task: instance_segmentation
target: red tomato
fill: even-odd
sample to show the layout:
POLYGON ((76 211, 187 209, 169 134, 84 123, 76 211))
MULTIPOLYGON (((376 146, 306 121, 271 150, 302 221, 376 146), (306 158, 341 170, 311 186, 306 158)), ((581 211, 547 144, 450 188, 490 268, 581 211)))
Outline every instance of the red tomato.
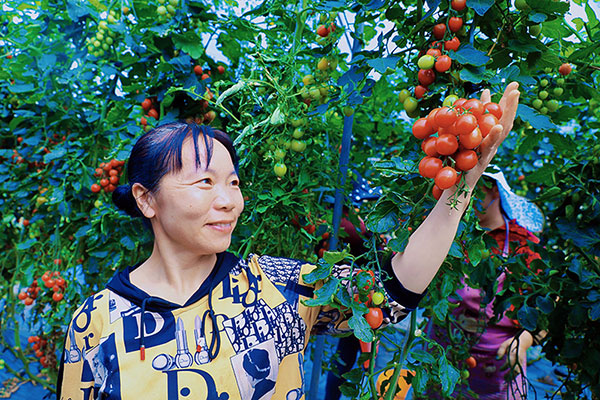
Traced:
POLYGON ((463 22, 462 18, 458 17, 451 17, 448 22, 448 25, 451 32, 456 32, 462 28, 463 22))
POLYGON ((484 107, 482 102, 475 98, 474 98, 467 100, 462 106, 465 110, 469 111, 477 118, 478 118, 482 115, 484 111, 484 107))
POLYGON ((446 128, 450 126, 457 120, 458 116, 455 110, 448 107, 443 107, 435 114, 435 121, 437 125, 441 127, 446 128))
POLYGON ((154 119, 158 119, 159 115, 156 109, 150 109, 148 112, 148 116, 154 118, 154 119))
POLYGON ((474 115, 470 114, 464 114, 459 116, 455 124, 455 129, 457 134, 469 133, 470 132, 477 127, 478 123, 477 119, 474 115))
POLYGON ((220 64, 217 68, 218 72, 221 74, 223 74, 225 71, 225 67, 221 65, 220 64))
POLYGON ((559 73, 564 76, 565 76, 571 73, 572 69, 571 65, 567 63, 563 63, 559 68, 559 73))
POLYGON ((435 183, 432 189, 432 196, 437 200, 439 200, 443 192, 443 190, 438 187, 435 183))
POLYGON ((435 183, 439 188, 443 190, 447 189, 451 187, 456 183, 457 173, 455 169, 451 167, 444 167, 439 170, 435 177, 435 183))
POLYGON ((445 50, 450 50, 457 51, 460 45, 460 40, 456 37, 453 38, 445 42, 444 45, 445 50))
POLYGON ((56 292, 54 293, 53 294, 52 299, 56 302, 58 302, 62 300, 64 296, 63 295, 62 293, 56 292))
POLYGON ((435 38, 439 40, 443 38, 446 30, 446 25, 442 23, 438 23, 440 24, 436 24, 433 28, 433 34, 435 38))
POLYGON ((436 149, 436 145, 437 137, 430 137, 423 140, 423 141, 421 145, 422 150, 424 151, 426 155, 433 157, 437 157, 440 155, 439 154, 436 149))
POLYGON ((420 84, 426 87, 433 83, 435 80, 435 72, 431 69, 423 70, 425 69, 420 69, 418 73, 418 79, 420 84))
POLYGON ((499 104, 491 102, 487 102, 484 106, 485 111, 494 115, 499 119, 501 118, 503 113, 502 109, 499 105, 499 104))
POLYGON ((151 108, 152 104, 151 99, 147 98, 141 103, 141 105, 144 111, 148 111, 151 108))
POLYGON ((426 156, 421 161, 419 164, 419 172, 423 177, 430 178, 434 178, 443 165, 442 161, 438 158, 434 157, 426 156))
POLYGON ((416 100, 417 99, 421 99, 427 91, 427 87, 419 85, 417 85, 414 91, 416 100))
POLYGON ((441 108, 435 108, 429 113, 427 117, 426 117, 430 125, 434 131, 437 131, 439 127, 435 121, 435 116, 439 110, 441 108))
POLYGON ((456 11, 462 11, 466 6, 466 0, 452 0, 451 3, 451 7, 456 11))
POLYGON ((497 124, 498 124, 498 120, 494 114, 489 114, 489 113, 481 116, 478 121, 479 123, 479 127, 484 138, 488 135, 491 129, 497 124))
POLYGON ((376 329, 380 327, 383 321, 383 314, 381 308, 377 307, 371 307, 373 308, 369 308, 369 312, 365 315, 365 317, 369 325, 370 325, 372 329, 376 329))
POLYGON ((455 153, 458 148, 458 141, 456 136, 451 134, 443 134, 438 137, 436 141, 435 148, 438 153, 442 155, 450 155, 455 153))
POLYGON ((477 363, 476 359, 472 356, 469 356, 465 361, 468 368, 472 368, 476 367, 477 363))
POLYGON ((101 188, 101 186, 95 183, 91 185, 91 188, 90 188, 93 193, 97 193, 100 192, 101 188))
POLYGON ((199 76, 203 74, 203 70, 201 66, 197 65, 195 65, 193 69, 194 73, 199 76))
POLYGON ((435 132, 426 118, 420 118, 413 124, 412 131, 413 135, 418 139, 424 139, 428 137, 435 132))
POLYGON ((461 150, 453 157, 456 163, 456 168, 462 171, 467 171, 471 169, 476 165, 477 165, 478 159, 476 152, 472 150, 461 150))
POLYGON ((477 127, 468 133, 464 133, 459 135, 460 144, 466 149, 475 149, 480 144, 483 139, 483 135, 478 127, 477 127))
POLYGON ((316 33, 320 36, 323 37, 327 37, 329 34, 329 29, 324 25, 320 25, 317 29, 316 33))
POLYGON ((105 178, 100 180, 100 185, 103 187, 107 186, 109 184, 109 180, 105 178))
POLYGON ((436 58, 440 56, 441 56, 441 51, 438 49, 432 49, 434 48, 427 50, 426 54, 429 55, 434 56, 432 57, 436 58))
POLYGON ((448 55, 439 56, 435 63, 435 69, 436 71, 441 73, 445 72, 449 70, 451 66, 451 59, 448 55))
POLYGON ((20 292, 18 295, 18 299, 20 300, 24 300, 28 297, 26 292, 20 292))

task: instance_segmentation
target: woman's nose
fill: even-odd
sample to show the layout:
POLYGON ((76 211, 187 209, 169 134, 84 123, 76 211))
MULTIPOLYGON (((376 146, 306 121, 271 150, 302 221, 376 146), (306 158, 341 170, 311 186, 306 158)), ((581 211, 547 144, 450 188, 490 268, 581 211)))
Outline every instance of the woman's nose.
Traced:
POLYGON ((214 204, 215 204, 216 208, 223 209, 232 209, 236 204, 235 200, 235 196, 239 196, 238 190, 233 190, 229 188, 220 187, 217 192, 214 204))

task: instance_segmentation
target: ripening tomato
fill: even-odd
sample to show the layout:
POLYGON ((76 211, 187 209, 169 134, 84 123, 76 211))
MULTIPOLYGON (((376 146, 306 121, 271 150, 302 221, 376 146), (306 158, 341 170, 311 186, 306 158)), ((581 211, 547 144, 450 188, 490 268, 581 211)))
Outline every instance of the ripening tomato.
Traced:
POLYGON ((438 153, 442 155, 450 155, 455 153, 459 146, 458 141, 456 136, 451 134, 441 134, 436 141, 435 148, 438 153))
POLYGON ((419 166, 419 172, 423 177, 430 178, 434 178, 439 170, 442 169, 443 163, 439 158, 427 156, 420 161, 419 166))
POLYGON ((420 118, 413 124, 412 131, 413 135, 418 139, 424 139, 428 137, 434 133, 433 129, 426 118, 420 118))
POLYGON ((468 368, 472 368, 476 367, 477 363, 476 359, 472 356, 469 356, 465 361, 468 368))
POLYGON ((572 69, 571 65, 568 63, 563 63, 559 68, 559 70, 558 70, 561 75, 565 76, 571 73, 572 69))
POLYGON ((435 63, 435 69, 436 71, 441 73, 445 72, 449 70, 451 66, 451 59, 448 55, 439 56, 435 63))
POLYGON ((456 183, 457 173, 455 169, 451 167, 447 166, 440 169, 435 177, 435 183, 439 188, 443 190, 447 189, 451 187, 456 183))
POLYGON ((468 100, 461 106, 466 110, 469 111, 477 118, 478 118, 483 114, 484 110, 484 105, 479 99, 473 98, 468 100))
POLYGON ((440 24, 436 24, 433 28, 433 34, 435 38, 439 40, 443 38, 446 31, 446 25, 442 23, 438 23, 440 24))
POLYGON ((436 58, 442 55, 440 50, 438 49, 434 49, 432 48, 427 50, 426 55, 430 55, 436 58))
POLYGON ((383 321, 383 314, 381 308, 377 307, 371 307, 370 309, 369 307, 369 312, 365 314, 365 317, 368 323, 371 327, 372 329, 376 329, 380 327, 383 321))
POLYGON ((440 155, 439 154, 436 149, 436 145, 437 137, 429 137, 422 141, 421 147, 425 154, 432 157, 437 157, 440 155))
POLYGON ((479 146, 482 140, 483 140, 483 136, 480 129, 477 127, 472 130, 472 131, 467 133, 463 133, 459 135, 460 144, 466 149, 474 149, 479 146))
POLYGON ((456 169, 463 171, 467 171, 471 169, 476 165, 477 165, 478 159, 476 152, 472 150, 461 150, 453 157, 456 163, 456 169))
POLYGON ((374 305, 378 305, 382 304, 385 300, 385 295, 381 292, 374 292, 372 296, 372 302, 374 305))
POLYGON ((484 138, 486 137, 494 126, 499 123, 498 120, 494 114, 488 114, 490 113, 482 115, 478 120, 479 126, 479 127, 484 138))
POLYGON ((317 29, 316 33, 320 36, 323 37, 327 37, 329 34, 330 33, 328 28, 324 25, 320 25, 317 29))
POLYGON ((431 69, 420 69, 418 73, 418 80, 420 84, 426 87, 433 83, 435 80, 435 72, 431 69))
POLYGON ((410 96, 403 101, 403 106, 407 113, 412 113, 416 111, 418 107, 418 101, 414 98, 410 96))
POLYGON ((451 7, 456 11, 462 11, 466 6, 466 0, 452 0, 451 3, 451 7))
POLYGON ((443 190, 438 187, 435 183, 432 189, 432 196, 437 200, 439 200, 443 192, 443 190))
POLYGON ((420 99, 424 96, 427 91, 427 87, 421 85, 417 85, 414 90, 415 97, 416 99, 420 99))
POLYGON ((437 125, 441 127, 446 128, 450 126, 457 120, 458 116, 455 110, 451 108, 447 107, 441 107, 435 116, 435 121, 437 125))
POLYGON ((444 45, 445 50, 450 50, 457 51, 460 45, 461 44, 459 39, 456 37, 452 38, 452 39, 445 42, 444 45))
POLYGON ((503 111, 499 104, 493 102, 489 102, 484 105, 484 109, 485 111, 494 115, 499 119, 502 117, 503 111))
POLYGON ((463 114, 457 118, 455 125, 457 135, 458 134, 468 133, 477 127, 478 122, 476 117, 471 114, 463 114))
POLYGON ((451 17, 448 22, 448 26, 451 32, 456 32, 460 30, 463 24, 463 22, 462 18, 458 17, 451 17))

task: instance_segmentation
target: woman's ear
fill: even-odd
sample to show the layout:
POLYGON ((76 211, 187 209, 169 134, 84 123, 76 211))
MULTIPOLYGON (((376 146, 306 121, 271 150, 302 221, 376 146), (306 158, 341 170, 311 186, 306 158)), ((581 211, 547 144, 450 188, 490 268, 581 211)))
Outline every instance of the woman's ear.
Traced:
POLYGON ((135 183, 132 187, 132 193, 138 207, 144 216, 149 219, 155 216, 154 202, 151 193, 144 187, 140 183, 135 183))

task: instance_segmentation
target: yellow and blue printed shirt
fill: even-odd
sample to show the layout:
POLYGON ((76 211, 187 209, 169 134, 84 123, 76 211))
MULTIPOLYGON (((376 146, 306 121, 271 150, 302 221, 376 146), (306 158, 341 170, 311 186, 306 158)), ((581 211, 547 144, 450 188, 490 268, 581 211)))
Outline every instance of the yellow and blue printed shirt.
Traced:
MULTIPOLYGON (((186 304, 180 305, 149 295, 130 283, 129 274, 137 265, 116 273, 105 289, 88 298, 76 311, 68 327, 57 388, 59 400, 92 399, 159 399, 174 400, 193 399, 228 400, 304 399, 303 355, 310 333, 348 333, 347 317, 334 308, 306 307, 300 300, 312 298, 315 287, 304 283, 302 275, 311 271, 315 266, 298 260, 251 255, 246 261, 226 252, 218 254, 216 265, 208 278, 186 304)), ((384 310, 384 323, 397 323, 413 310, 422 296, 408 291, 395 279, 382 283, 390 306, 384 310)), ((340 266, 333 272, 339 276, 347 275, 350 267, 340 266)))

